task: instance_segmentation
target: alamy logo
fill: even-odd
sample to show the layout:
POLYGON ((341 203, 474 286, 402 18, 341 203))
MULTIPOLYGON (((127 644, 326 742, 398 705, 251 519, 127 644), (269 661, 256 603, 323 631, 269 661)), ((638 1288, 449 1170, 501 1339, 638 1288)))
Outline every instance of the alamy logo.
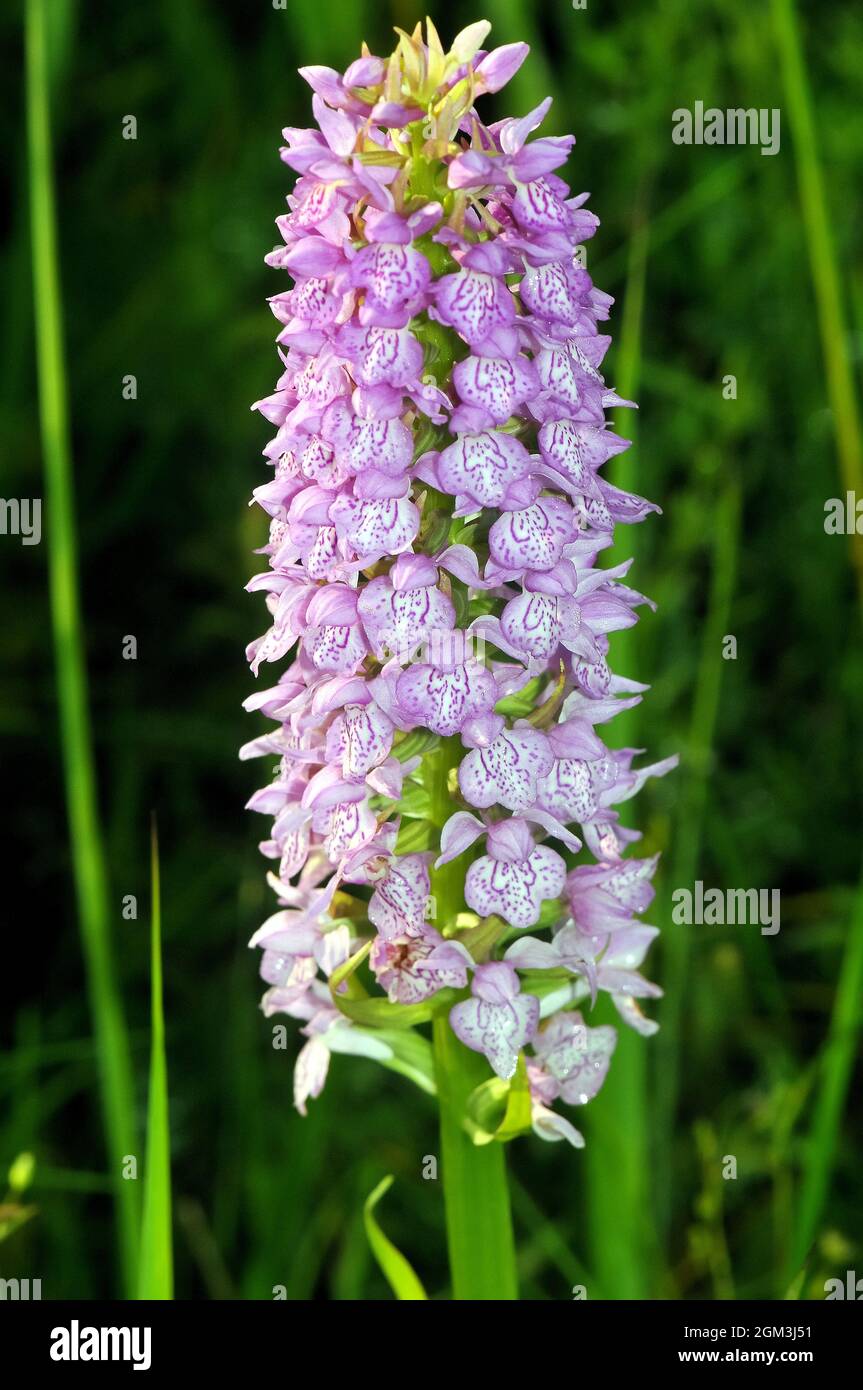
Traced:
POLYGON ((0 536, 9 534, 20 536, 22 545, 38 545, 41 540, 41 499, 0 498, 0 536))
POLYGON ((863 498, 858 499, 855 492, 848 490, 844 499, 836 498, 828 499, 824 505, 825 514, 824 529, 827 534, 845 534, 849 535, 863 534, 863 498))
POLYGON ((693 890, 682 888, 672 891, 672 920, 675 924, 700 925, 760 925, 762 935, 774 935, 780 930, 780 889, 726 889, 712 888, 705 891, 703 881, 696 881, 693 890))
POLYGON ((712 107, 705 110, 703 101, 696 101, 692 111, 687 108, 677 108, 672 113, 672 139, 675 144, 726 145, 760 144, 762 156, 776 154, 780 147, 780 108, 721 109, 712 107))
POLYGON ((22 1301, 41 1300, 41 1279, 20 1279, 14 1278, 10 1279, 0 1278, 0 1300, 22 1301))
POLYGON ((863 1278, 857 1278, 856 1271, 848 1270, 844 1282, 838 1278, 833 1278, 826 1280, 824 1285, 826 1301, 837 1300, 863 1301, 863 1278))
POLYGON ((70 1327, 55 1327, 51 1333, 50 1358, 55 1361, 132 1361, 134 1370, 149 1370, 151 1363, 151 1328, 106 1327, 80 1326, 79 1321, 73 1318, 70 1327))

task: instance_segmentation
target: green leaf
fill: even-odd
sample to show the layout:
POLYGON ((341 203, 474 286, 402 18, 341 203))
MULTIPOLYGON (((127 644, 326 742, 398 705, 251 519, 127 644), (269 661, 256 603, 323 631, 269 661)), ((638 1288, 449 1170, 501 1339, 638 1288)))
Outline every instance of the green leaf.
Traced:
POLYGON ((541 999, 567 985, 575 986, 580 982, 565 968, 534 972, 526 971, 521 977, 523 993, 531 994, 541 999))
POLYGON ((476 548, 474 544, 478 528, 476 520, 466 524, 460 519, 450 526, 450 544, 460 544, 472 549, 476 548))
POLYGON ((419 1004, 406 1005, 394 1003, 383 997, 350 998, 333 991, 333 999, 340 1011, 354 1022, 371 1029, 407 1029, 429 1021, 440 1007, 455 1003, 462 996, 457 990, 438 990, 433 1000, 419 1004))
POLYGON ((173 1269, 171 1223, 172 1212, 166 1054, 165 1050, 162 982, 160 875, 156 826, 154 821, 151 832, 151 1046, 144 1189, 144 1201, 139 1260, 138 1298, 144 1300, 170 1300, 173 1296, 173 1269))
POLYGON ((413 1081, 420 1089, 430 1095, 436 1095, 433 1054, 430 1042, 426 1037, 412 1029, 395 1030, 382 1029, 374 1031, 376 1039, 385 1043, 393 1055, 388 1059, 381 1058, 381 1064, 413 1081))
POLYGON ((481 1146, 492 1142, 505 1114, 508 1089, 508 1083, 494 1075, 476 1087, 468 1097, 465 1108, 465 1126, 474 1144, 481 1146))
POLYGON ((533 710, 536 697, 542 687, 545 677, 533 679, 521 690, 498 701, 495 707, 497 713, 513 718, 525 717, 533 710))
POLYGON ((509 924, 495 914, 483 919, 476 919, 469 925, 468 920, 472 914, 460 913, 456 920, 459 929, 454 933, 455 939, 467 947, 476 962, 479 963, 487 959, 492 949, 510 930, 509 924))
POLYGON ((363 151, 354 156, 361 164, 371 166, 398 167, 402 162, 401 156, 394 152, 382 151, 363 151))
POLYGON ((466 628, 471 620, 471 601, 467 591, 461 584, 453 584, 451 593, 451 597, 454 608, 457 628, 466 628))
POLYGON ((495 1075, 475 1088, 468 1098, 466 1109, 467 1129, 475 1145, 482 1146, 496 1140, 504 1143, 529 1131, 532 1123, 530 1095, 525 1058, 520 1053, 516 1073, 508 1083, 495 1075))
POLYGON ((412 757, 424 754, 437 746, 440 741, 439 736, 426 729, 418 729, 408 733, 401 741, 394 745, 392 751, 394 756, 400 761, 406 761, 412 757))
POLYGON ((404 1301, 426 1301, 427 1297, 424 1287, 407 1260, 382 1231, 375 1217, 375 1207, 394 1182, 393 1175, 387 1175, 368 1197, 364 1205, 364 1224, 370 1247, 383 1274, 398 1299, 404 1301))
POLYGON ((426 850, 430 848, 433 842, 437 842, 438 831, 430 822, 421 820, 407 820, 400 828, 396 844, 396 853, 404 854, 426 850))
POLYGON ((105 840, 97 802, 94 746, 87 695, 86 640, 80 605, 74 487, 66 362, 63 344, 63 298, 59 264, 52 141, 51 96, 69 53, 74 25, 71 5, 55 0, 27 0, 25 12, 27 125, 33 301, 47 528, 47 557, 57 705, 59 711, 71 857, 84 961, 88 980, 100 1098, 109 1166, 115 1185, 117 1225, 125 1294, 131 1296, 135 1288, 140 1217, 137 1184, 121 1178, 124 1156, 136 1151, 135 1102, 130 1044, 116 966, 105 840))
POLYGON ((421 539, 427 553, 433 553, 440 549, 447 543, 450 523, 449 516, 435 513, 429 513, 429 519, 423 530, 421 539))
POLYGON ((507 1141, 529 1131, 532 1123, 531 1103, 526 1064, 524 1054, 520 1052, 516 1071, 510 1083, 505 1114, 503 1119, 495 1133, 495 1138, 503 1142, 507 1141))
POLYGON ((430 818, 433 808, 429 792, 423 787, 407 782, 404 787, 402 797, 396 804, 400 814, 409 819, 426 820, 430 818))

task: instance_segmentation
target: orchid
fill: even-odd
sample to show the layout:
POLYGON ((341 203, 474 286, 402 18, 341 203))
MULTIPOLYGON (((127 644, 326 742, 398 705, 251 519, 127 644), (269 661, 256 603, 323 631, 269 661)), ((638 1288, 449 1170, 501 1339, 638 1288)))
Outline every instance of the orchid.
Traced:
POLYGON ((244 747, 243 757, 278 756, 275 777, 248 804, 273 822, 261 852, 279 866, 269 877, 278 907, 251 939, 263 948, 264 1012, 300 1019, 306 1039, 297 1064, 296 1099, 301 1112, 324 1085, 331 1051, 351 1051, 393 1063, 392 1030, 433 1024, 434 1054, 420 1031, 411 1064, 442 1097, 445 1165, 469 1164, 468 1121, 481 1149, 497 1136, 476 1119, 490 1073, 497 1099, 530 1097, 521 1128, 578 1146, 584 1141, 554 1103, 584 1105, 602 1086, 617 1039, 612 1026, 587 1028, 572 1006, 607 990, 627 1023, 651 1031, 635 1002, 660 993, 637 973, 654 931, 634 918, 649 905, 656 860, 625 857, 638 833, 621 825, 615 806, 675 765, 674 757, 634 769, 635 750, 609 748, 595 729, 640 700, 645 687, 610 672, 608 635, 632 625, 647 599, 626 584, 629 562, 601 563, 617 524, 641 521, 655 506, 606 482, 601 469, 628 444, 607 427, 606 408, 626 405, 599 372, 611 339, 598 331, 613 302, 593 285, 578 252, 599 223, 556 172, 571 153, 572 137, 537 136, 551 101, 520 118, 485 126, 473 102, 504 85, 527 55, 526 44, 485 51, 486 23, 469 26, 446 53, 430 21, 383 59, 365 50, 343 75, 324 67, 304 68, 317 126, 286 130, 282 159, 299 178, 276 225, 283 242, 266 260, 293 277, 293 287, 272 297, 281 370, 274 392, 255 405, 276 432, 262 451, 274 475, 252 495, 270 520, 265 569, 247 587, 265 596, 270 626, 247 650, 252 672, 288 660, 273 686, 246 702, 276 726, 244 747))

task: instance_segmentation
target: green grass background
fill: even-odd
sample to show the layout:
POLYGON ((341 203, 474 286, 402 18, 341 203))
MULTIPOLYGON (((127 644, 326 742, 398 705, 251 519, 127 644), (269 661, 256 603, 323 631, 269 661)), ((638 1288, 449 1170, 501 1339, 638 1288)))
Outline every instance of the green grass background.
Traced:
MULTIPOLYGON (((137 1276, 148 1113, 152 1162, 162 1158, 166 1121, 159 1047, 150 1074, 150 811, 159 817, 165 1023, 170 1099, 175 1297, 389 1298, 364 1232, 364 1201, 387 1173, 397 1179, 376 1213, 433 1298, 447 1292, 441 1184, 422 1180, 423 1157, 438 1152, 434 1102, 370 1061, 336 1057, 326 1091, 304 1122, 291 1109, 291 1053, 273 1051, 248 938, 268 908, 254 820, 241 809, 256 780, 234 751, 254 730, 239 704, 251 687, 242 647, 262 626, 261 602, 242 593, 264 528, 246 497, 267 475, 258 457, 267 433, 247 406, 275 380, 274 325, 263 299, 285 280, 261 264, 292 177, 277 155, 282 125, 308 123, 309 95, 295 68, 313 62, 344 68, 363 40, 388 53, 392 23, 410 28, 424 11, 413 3, 169 0, 144 6, 28 0, 45 42, 25 65, 25 7, 9 3, 0 16, 4 89, 0 421, 3 497, 44 497, 44 540, 35 548, 3 535, 0 712, 6 845, 0 1095, 0 1276, 42 1278, 44 1297, 97 1297, 170 1286, 169 1269, 137 1276), (20 1153, 36 1157, 30 1185, 4 1183, 20 1153), (50 97, 55 179, 43 159, 45 98, 50 97), (137 1156, 138 1184, 117 1180, 117 1155, 137 1156), (138 896, 138 920, 122 919, 126 894, 138 896), (137 376, 138 400, 122 399, 125 375, 137 376), (125 636, 137 637, 138 660, 121 659, 125 636), (138 118, 137 141, 121 138, 128 114, 138 118), (82 713, 86 664, 91 737, 82 713)), ((443 36, 484 15, 498 44, 526 38, 534 53, 506 93, 486 101, 491 118, 555 97, 547 130, 579 138, 566 173, 603 221, 587 259, 597 284, 616 296, 609 378, 640 401, 632 449, 608 475, 659 501, 665 513, 638 528, 634 582, 661 605, 611 650, 617 666, 653 688, 618 739, 682 757, 681 771, 639 796, 635 815, 664 861, 652 920, 665 930, 648 972, 666 987, 658 1038, 623 1037, 607 1087, 579 1119, 589 1143, 583 1154, 529 1139, 508 1147, 523 1298, 567 1300, 578 1283, 593 1297, 823 1297, 824 1279, 861 1263, 860 1114, 854 1089, 863 966, 860 809, 861 747, 860 540, 824 534, 824 501, 862 487, 858 404, 863 278, 858 257, 863 16, 852 2, 662 0, 652 5, 491 0, 432 14, 443 36), (709 886, 781 889, 782 931, 772 938, 751 927, 673 927, 669 894, 699 877, 709 886), (781 108, 781 151, 672 145, 671 111, 694 104, 781 108), (724 635, 737 637, 737 660, 722 660, 724 635), (737 376, 737 400, 723 400, 722 378, 737 376), (727 1155, 737 1158, 737 1180, 721 1177, 727 1155)), ((145 1229, 164 1252, 167 1178, 161 1163, 145 1229)), ((621 558, 633 532, 618 528, 621 558)))

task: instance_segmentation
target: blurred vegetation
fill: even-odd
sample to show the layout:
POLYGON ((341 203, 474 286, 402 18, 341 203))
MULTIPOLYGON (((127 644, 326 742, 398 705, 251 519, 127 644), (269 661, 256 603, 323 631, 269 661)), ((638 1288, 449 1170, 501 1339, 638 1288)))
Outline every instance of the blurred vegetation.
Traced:
MULTIPOLYGON (((567 174, 603 220, 587 260, 597 284, 617 297, 608 374, 639 397, 635 447, 608 471, 664 507, 639 530, 634 583, 659 602, 615 664, 653 687, 631 730, 656 758, 680 749, 682 770, 641 794, 634 815, 665 860, 652 920, 665 931, 648 973, 666 987, 657 1039, 625 1038, 606 1088, 584 1114, 585 1153, 530 1140, 509 1147, 523 1298, 566 1299, 580 1282, 591 1296, 764 1297, 823 1297, 823 1280, 861 1260, 860 1114, 846 1099, 860 1017, 861 708, 863 657, 850 539, 824 534, 824 505, 855 478, 863 280, 857 251, 863 124, 859 103, 863 16, 856 5, 660 0, 649 8, 592 0, 580 11, 563 0, 488 0, 433 15, 445 40, 471 19, 489 17, 495 44, 528 39, 534 54, 507 91, 485 102, 490 119, 555 96, 547 130, 579 137, 567 174), (781 889, 782 931, 671 924, 670 892, 697 879, 709 886, 781 889), (670 112, 699 100, 707 106, 781 108, 781 150, 673 145, 670 112), (737 637, 736 660, 721 659, 724 635, 737 637), (726 1155, 737 1157, 737 1180, 721 1178, 726 1155), (737 377, 737 399, 723 398, 725 375, 737 377)), ((247 407, 275 380, 274 324, 263 300, 283 284, 262 262, 292 177, 276 154, 283 125, 309 123, 309 92, 295 68, 313 62, 344 68, 365 38, 374 52, 389 52, 393 22, 411 28, 424 11, 413 3, 169 0, 143 6, 49 0, 57 208, 87 668, 110 890, 109 919, 130 1029, 140 1153, 146 1120, 150 989, 149 817, 159 813, 177 1297, 268 1298, 282 1284, 289 1299, 390 1297, 365 1238, 363 1202, 386 1174, 395 1174, 382 1222, 433 1298, 446 1290, 441 1186, 422 1179, 422 1159, 438 1146, 434 1102, 367 1060, 336 1057, 325 1093, 302 1121, 291 1108, 291 1055, 276 1051, 257 1005, 256 957, 244 945, 268 907, 254 820, 241 809, 256 781, 235 750, 253 731, 239 704, 251 686, 242 648, 263 627, 260 600, 243 594, 264 522, 246 507, 266 433, 247 407), (123 920, 122 897, 137 895, 138 920, 123 920), (137 661, 121 658, 125 636, 137 637, 137 661), (122 399, 125 375, 137 376, 137 400, 122 399), (137 117, 137 140, 121 138, 127 114, 137 117)), ((43 1297, 106 1297, 122 1288, 74 893, 51 646, 46 550, 3 535, 0 721, 9 861, 0 1030, 0 1275, 43 1278, 43 1297)), ((0 407, 3 497, 42 496, 28 218, 22 6, 8 4, 0 17, 5 102, 0 407)))

